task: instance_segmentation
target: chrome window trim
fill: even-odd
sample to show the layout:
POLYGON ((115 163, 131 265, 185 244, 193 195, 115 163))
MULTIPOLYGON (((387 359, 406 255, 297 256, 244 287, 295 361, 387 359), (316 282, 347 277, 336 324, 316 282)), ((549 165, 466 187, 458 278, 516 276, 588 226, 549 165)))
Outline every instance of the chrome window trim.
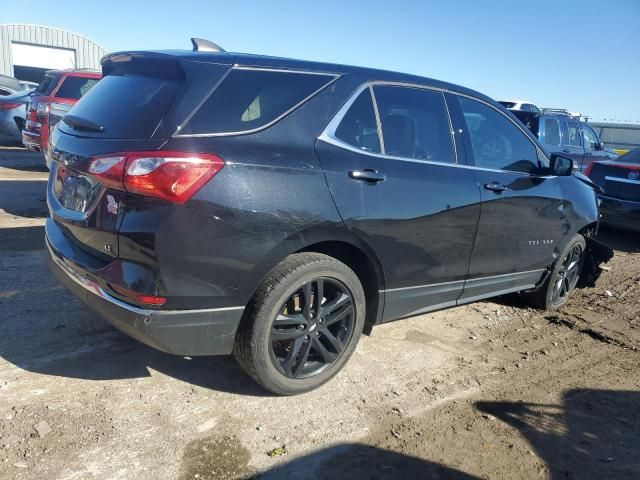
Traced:
POLYGON ((386 154, 386 151, 384 143, 384 138, 382 130, 382 125, 379 111, 375 94, 374 90, 372 85, 369 85, 368 88, 373 107, 376 124, 377 133, 378 135, 381 152, 382 156, 386 154))
POLYGON ((611 181, 624 183, 640 185, 640 180, 636 180, 609 176, 605 176, 605 180, 607 181, 611 181))
POLYGON ((192 138, 215 137, 221 137, 252 134, 270 127, 291 113, 323 90, 337 81, 342 75, 335 73, 301 70, 266 68, 232 65, 223 75, 204 98, 178 127, 171 138, 192 138), (271 121, 261 126, 247 130, 227 132, 188 134, 181 134, 179 133, 195 115, 227 77, 233 70, 252 71, 262 71, 286 73, 292 73, 304 75, 317 75, 333 78, 280 115, 271 121))
POLYGON ((544 272, 546 270, 543 268, 541 269, 537 269, 526 271, 516 272, 504 274, 480 277, 469 278, 461 280, 423 285, 378 290, 379 293, 383 293, 397 291, 407 290, 420 288, 429 287, 452 284, 461 283, 469 281, 473 281, 498 278, 511 276, 515 276, 527 274, 540 273, 544 272))
MULTIPOLYGON (((533 145, 537 152, 542 152, 544 157, 549 160, 542 150, 529 138, 524 129, 525 127, 521 127, 508 116, 489 103, 476 97, 444 88, 404 82, 390 81, 368 81, 359 86, 336 113, 319 136, 318 140, 349 151, 374 157, 416 163, 463 168, 481 171, 514 174, 512 175, 541 178, 555 178, 551 175, 539 176, 528 173, 506 170, 484 168, 473 165, 462 164, 458 162, 458 158, 451 116, 445 98, 444 99, 449 119, 456 162, 451 163, 401 157, 361 150, 335 137, 337 128, 349 109, 363 90, 377 85, 396 86, 429 90, 444 93, 465 97, 483 104, 493 109, 518 128, 528 141, 533 145)), ((374 111, 377 111, 377 106, 374 100, 374 111)))

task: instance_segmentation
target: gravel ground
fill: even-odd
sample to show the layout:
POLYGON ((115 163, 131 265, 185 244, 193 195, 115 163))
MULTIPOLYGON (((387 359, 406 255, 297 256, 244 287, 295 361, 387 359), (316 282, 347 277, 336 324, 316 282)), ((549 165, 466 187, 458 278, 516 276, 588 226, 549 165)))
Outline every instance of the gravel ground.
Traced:
POLYGON ((515 295, 403 320, 375 328, 372 336, 364 337, 346 369, 325 387, 300 397, 273 398, 250 381, 229 357, 189 358, 168 356, 141 345, 110 327, 55 283, 47 271, 43 246, 44 193, 47 173, 39 156, 16 149, 0 149, 0 479, 124 479, 343 478, 356 479, 413 478, 472 479, 476 478, 627 479, 640 477, 640 301, 640 243, 637 235, 604 230, 601 238, 617 251, 595 287, 576 291, 567 306, 554 314, 527 309, 515 295))

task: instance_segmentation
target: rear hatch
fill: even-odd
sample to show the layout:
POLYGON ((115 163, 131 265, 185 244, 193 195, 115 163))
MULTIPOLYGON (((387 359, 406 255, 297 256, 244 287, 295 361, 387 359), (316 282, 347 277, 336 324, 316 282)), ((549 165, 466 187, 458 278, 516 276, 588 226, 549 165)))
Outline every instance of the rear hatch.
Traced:
POLYGON ((622 200, 640 202, 640 150, 638 150, 634 156, 632 152, 610 161, 594 162, 588 173, 588 175, 592 180, 603 188, 605 196, 622 200))
POLYGON ((123 168, 133 152, 153 152, 159 149, 229 67, 233 57, 225 64, 208 64, 184 61, 177 56, 158 53, 142 52, 110 55, 103 60, 103 78, 68 113, 52 133, 48 155, 51 166, 47 197, 51 218, 47 224, 47 236, 53 249, 82 269, 88 271, 95 271, 106 267, 120 255, 118 231, 127 209, 131 207, 131 194, 123 184, 123 168), (120 179, 113 174, 119 169, 120 179))

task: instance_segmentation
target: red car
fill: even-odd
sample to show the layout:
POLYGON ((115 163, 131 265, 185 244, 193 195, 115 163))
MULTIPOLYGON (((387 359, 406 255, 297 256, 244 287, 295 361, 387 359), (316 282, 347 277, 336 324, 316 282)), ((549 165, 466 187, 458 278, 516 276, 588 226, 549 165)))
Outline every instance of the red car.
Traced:
POLYGON ((75 70, 68 70, 56 70, 48 71, 43 79, 31 96, 31 101, 27 104, 26 123, 22 133, 22 141, 25 147, 34 151, 46 151, 50 131, 72 106, 95 85, 102 76, 99 72, 85 69, 75 70))

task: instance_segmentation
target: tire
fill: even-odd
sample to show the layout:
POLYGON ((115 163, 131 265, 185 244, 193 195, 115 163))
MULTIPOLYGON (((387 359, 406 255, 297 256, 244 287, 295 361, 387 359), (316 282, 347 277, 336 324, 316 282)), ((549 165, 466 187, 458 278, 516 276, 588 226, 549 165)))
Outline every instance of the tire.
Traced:
POLYGON ((575 288, 579 280, 585 258, 586 242, 582 235, 576 234, 570 240, 554 265, 551 272, 541 287, 532 292, 523 292, 522 295, 525 301, 533 307, 544 310, 557 310, 565 304, 570 294, 575 288), (562 282, 562 289, 565 293, 561 295, 557 295, 559 282, 562 282), (580 253, 578 258, 570 257, 574 252, 579 251, 580 253), (568 268, 571 268, 570 272, 571 276, 567 276, 568 268), (574 260, 578 261, 574 266, 573 262, 574 260))
POLYGON ((362 285, 354 272, 344 264, 329 256, 317 253, 297 253, 289 256, 269 274, 255 293, 246 310, 236 335, 234 355, 242 368, 264 388, 277 395, 295 395, 315 389, 329 380, 341 370, 355 350, 364 326, 366 301, 362 285))

